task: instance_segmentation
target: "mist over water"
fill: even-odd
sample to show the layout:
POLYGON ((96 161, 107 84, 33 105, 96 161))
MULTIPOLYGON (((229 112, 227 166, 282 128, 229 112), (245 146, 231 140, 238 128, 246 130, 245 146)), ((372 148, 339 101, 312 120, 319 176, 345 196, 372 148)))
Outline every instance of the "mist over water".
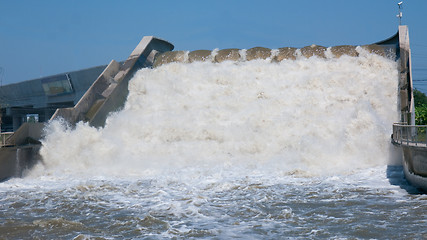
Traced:
POLYGON ((396 63, 358 48, 360 56, 322 59, 314 57, 271 63, 267 60, 216 63, 198 62, 189 64, 172 63, 153 69, 140 69, 129 83, 130 92, 124 109, 109 116, 105 128, 96 129, 80 122, 74 129, 59 120, 49 124, 41 152, 44 162, 39 164, 23 178, 11 179, 0 184, 0 238, 93 239, 192 239, 196 238, 213 239, 271 239, 292 238, 296 239, 343 238, 423 239, 427 237, 425 228, 427 208, 425 195, 410 195, 405 189, 411 189, 404 181, 401 167, 386 166, 399 155, 390 143, 391 125, 398 119, 397 94, 398 71, 396 63))

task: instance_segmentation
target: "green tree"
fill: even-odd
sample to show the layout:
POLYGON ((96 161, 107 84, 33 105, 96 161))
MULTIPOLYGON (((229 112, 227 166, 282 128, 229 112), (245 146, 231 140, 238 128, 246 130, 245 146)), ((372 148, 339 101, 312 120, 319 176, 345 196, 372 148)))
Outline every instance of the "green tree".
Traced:
POLYGON ((427 96, 422 92, 416 89, 415 88, 413 92, 414 98, 414 103, 415 107, 420 106, 426 104, 427 104, 427 96))
POLYGON ((413 92, 414 96, 415 114, 415 119, 416 125, 427 125, 427 96, 423 93, 420 91, 416 89, 415 88, 413 92))

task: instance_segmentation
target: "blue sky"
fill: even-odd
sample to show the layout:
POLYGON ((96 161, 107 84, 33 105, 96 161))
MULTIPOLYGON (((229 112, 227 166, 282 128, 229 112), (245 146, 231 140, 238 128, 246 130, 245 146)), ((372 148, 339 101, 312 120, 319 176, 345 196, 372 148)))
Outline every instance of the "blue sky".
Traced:
MULTIPOLYGON (((249 48, 257 46, 272 48, 287 47, 301 47, 312 44, 331 46, 348 44, 353 45, 361 45, 373 43, 390 37, 397 31, 398 21, 396 15, 398 11, 397 0, 364 0, 354 1, 332 0, 301 0, 297 1, 273 0, 256 1, 248 0, 225 0, 205 1, 201 0, 181 1, 157 1, 129 0, 125 1, 95 0, 76 0, 72 1, 46 0, 0 0, 0 66, 3 71, 0 75, 3 85, 60 73, 106 64, 112 59, 125 60, 143 36, 156 36, 172 42, 177 50, 187 50, 223 48, 249 48)), ((413 58, 414 80, 427 80, 427 0, 408 0, 403 2, 403 16, 402 23, 409 26, 410 36, 413 58)), ((415 86, 427 93, 427 82, 415 81, 415 86)))

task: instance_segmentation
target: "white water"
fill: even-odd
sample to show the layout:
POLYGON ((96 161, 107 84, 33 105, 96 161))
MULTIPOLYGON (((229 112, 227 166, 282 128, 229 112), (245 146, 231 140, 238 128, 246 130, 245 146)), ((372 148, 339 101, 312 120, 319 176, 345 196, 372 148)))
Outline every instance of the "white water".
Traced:
POLYGON ((363 51, 360 57, 347 57, 326 59, 310 58, 272 64, 265 60, 245 62, 170 64, 153 70, 141 69, 130 82, 130 93, 124 110, 110 117, 104 129, 96 129, 80 123, 74 131, 57 122, 51 124, 48 136, 43 144, 42 153, 47 172, 63 172, 73 174, 106 174, 143 175, 171 170, 178 171, 188 168, 195 168, 200 171, 236 168, 246 174, 265 170, 286 173, 297 171, 308 175, 336 173, 353 169, 386 164, 390 158, 390 136, 392 123, 397 120, 397 63, 363 51))
POLYGON ((57 121, 51 123, 41 152, 45 160, 22 179, 12 179, 0 184, 0 237, 17 238, 84 239, 94 237, 108 239, 139 238, 158 239, 219 238, 267 239, 294 238, 310 239, 327 238, 381 238, 385 239, 426 238, 427 234, 425 230, 427 207, 425 195, 409 195, 404 189, 416 192, 405 184, 401 168, 386 166, 398 155, 393 153, 390 141, 392 123, 397 120, 397 67, 395 62, 359 50, 362 56, 324 59, 313 58, 271 63, 264 61, 183 64, 173 63, 154 69, 141 69, 130 82, 130 94, 124 110, 110 117, 105 128, 97 129, 79 123, 74 130, 57 121))

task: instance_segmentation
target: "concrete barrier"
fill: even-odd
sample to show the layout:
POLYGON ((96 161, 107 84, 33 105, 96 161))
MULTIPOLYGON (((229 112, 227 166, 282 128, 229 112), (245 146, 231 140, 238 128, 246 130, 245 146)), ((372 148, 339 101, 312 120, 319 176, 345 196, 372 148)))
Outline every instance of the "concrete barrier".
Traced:
POLYGON ((255 48, 248 49, 246 52, 246 60, 249 61, 257 59, 266 59, 271 57, 271 49, 262 47, 253 47, 255 48))
POLYGON ((421 189, 427 193, 427 147, 404 145, 404 144, 399 146, 402 148, 403 156, 403 165, 405 177, 409 183, 416 187, 421 189))
POLYGON ((14 177, 22 177, 26 171, 30 170, 34 165, 42 159, 39 152, 41 145, 39 144, 31 144, 29 145, 9 147, 4 147, 0 148, 0 182, 8 179, 14 177))
POLYGON ((356 46, 348 45, 342 45, 340 46, 335 46, 330 48, 331 51, 334 56, 338 58, 344 55, 353 56, 351 57, 356 57, 359 55, 357 51, 356 50, 356 46))
MULTIPOLYGON (((316 45, 310 45, 300 49, 291 47, 285 47, 273 50, 268 48, 260 47, 251 48, 247 50, 233 49, 223 49, 216 52, 208 50, 197 50, 189 52, 183 51, 174 51, 166 52, 157 55, 153 65, 154 68, 158 67, 162 65, 174 62, 185 63, 189 63, 201 61, 206 61, 218 63, 225 61, 249 61, 259 59, 267 60, 269 59, 273 62, 280 62, 286 59, 291 60, 295 60, 298 55, 302 56, 306 58, 314 57, 326 58, 326 54, 328 48, 316 45)), ((377 54, 384 57, 395 59, 396 51, 397 47, 389 42, 383 43, 384 41, 376 44, 364 45, 361 47, 371 53, 377 54)), ((333 56, 338 58, 344 55, 355 57, 360 56, 356 49, 358 46, 346 45, 342 45, 340 46, 334 46, 329 48, 333 56)))
POLYGON ((118 73, 120 64, 113 59, 108 66, 104 70, 91 86, 88 90, 73 108, 58 108, 50 120, 62 118, 72 125, 80 121, 87 121, 89 120, 86 115, 97 101, 101 99, 106 99, 101 95, 108 87, 113 81, 113 77, 118 73))
POLYGON ((289 47, 283 47, 285 48, 280 48, 279 47, 278 52, 273 60, 273 61, 278 62, 280 62, 286 59, 293 60, 297 59, 296 58, 296 52, 297 48, 289 47))
POLYGON ((87 114, 89 125, 97 127, 104 127, 107 116, 112 112, 117 111, 123 107, 128 95, 128 83, 138 69, 145 67, 151 67, 154 62, 155 56, 159 53, 173 50, 174 46, 168 42, 151 36, 149 37, 144 37, 125 62, 120 67, 119 72, 115 75, 114 79, 107 89, 104 90, 102 94, 105 100, 101 99, 97 101, 97 105, 92 105, 97 109, 92 109, 92 113, 89 117, 87 114))
POLYGON ((159 66, 173 62, 186 62, 187 60, 187 53, 184 51, 168 51, 170 52, 165 52, 157 55, 153 64, 153 67, 159 67, 159 66))
POLYGON ((41 145, 39 140, 43 137, 44 123, 24 123, 15 133, 6 140, 6 146, 0 148, 0 181, 6 180, 12 177, 22 177, 25 171, 29 169, 39 161, 41 160, 39 152, 41 145))
POLYGON ((128 82, 133 75, 139 68, 152 66, 154 61, 155 55, 167 51, 173 50, 173 45, 166 41, 151 36, 143 38, 125 62, 121 65, 117 62, 113 60, 109 64, 79 101, 74 108, 57 109, 52 119, 63 118, 69 123, 73 125, 80 121, 89 122, 90 126, 100 127, 104 126, 108 114, 121 108, 126 100, 128 93, 128 82))
POLYGON ((315 56, 322 58, 326 58, 325 53, 325 52, 327 49, 326 47, 315 45, 310 45, 312 46, 307 46, 300 49, 301 53, 304 57, 309 58, 315 56))
POLYGON ((215 57, 215 62, 222 63, 220 62, 227 61, 237 61, 239 60, 241 56, 239 52, 239 49, 221 49, 223 50, 219 50, 215 57))
POLYGON ((45 124, 43 123, 37 122, 35 123, 25 123, 21 125, 21 127, 8 138, 6 140, 5 145, 10 146, 18 146, 28 144, 40 144, 39 140, 43 137, 44 132, 43 131, 45 124))
POLYGON ((209 50, 197 50, 190 52, 188 55, 188 60, 191 64, 191 62, 204 61, 212 61, 212 52, 209 50))

